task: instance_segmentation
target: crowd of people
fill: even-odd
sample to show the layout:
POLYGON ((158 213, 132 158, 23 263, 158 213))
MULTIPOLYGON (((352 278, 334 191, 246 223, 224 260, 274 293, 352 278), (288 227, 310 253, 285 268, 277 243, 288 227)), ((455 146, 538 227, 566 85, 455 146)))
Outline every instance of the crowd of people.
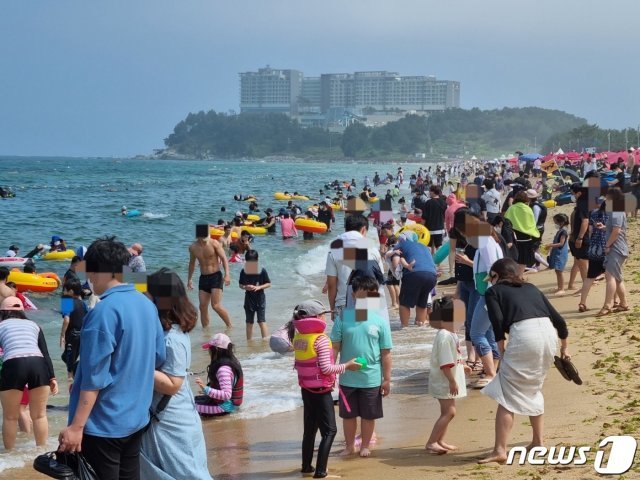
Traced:
MULTIPOLYGON (((385 197, 373 202, 374 193, 366 176, 361 194, 354 195, 356 181, 327 183, 321 191, 336 194, 308 207, 304 215, 335 227, 334 204, 345 209, 345 232, 332 239, 325 266, 328 308, 319 299, 297 303, 290 318, 269 340, 274 352, 292 352, 304 407, 301 473, 326 478, 329 455, 337 431, 332 393, 336 387, 345 443, 344 455, 371 456, 376 421, 383 418, 383 398, 391 393, 393 343, 388 313, 397 310, 402 327, 409 327, 412 310, 416 325, 437 328, 430 364, 429 391, 440 403, 440 415, 425 446, 427 453, 441 455, 458 449, 444 440, 448 426, 455 414, 455 400, 465 396, 467 387, 479 389, 497 402, 495 448, 481 463, 506 461, 506 444, 516 414, 530 416, 532 428, 531 446, 544 445, 542 384, 559 345, 562 358, 569 358, 567 324, 540 290, 524 278, 545 266, 556 271, 558 296, 576 288, 578 273, 581 279, 579 311, 587 311, 586 299, 593 282, 604 278, 607 292, 598 316, 629 310, 622 271, 629 253, 626 237, 628 213, 635 214, 617 181, 605 189, 588 181, 571 185, 576 203, 570 218, 561 213, 552 216, 556 230, 550 243, 542 243, 548 208, 541 199, 549 194, 544 172, 534 166, 516 172, 498 163, 463 162, 419 169, 409 177, 410 205, 399 194, 404 185, 404 170, 381 179, 376 171, 373 185, 394 184, 385 197), (563 281, 569 250, 574 260, 566 290, 563 281), (438 297, 438 289, 455 284, 453 297, 438 297), (379 247, 367 235, 371 221, 378 231, 379 247), (456 331, 464 325, 466 358, 456 331), (322 436, 314 467, 313 460, 316 431, 322 436), (329 316, 333 323, 329 334, 325 333, 329 316), (385 287, 392 303, 387 308, 385 287)), ((218 332, 203 347, 211 354, 206 379, 195 379, 201 395, 194 396, 190 385, 191 347, 189 336, 199 317, 203 327, 210 325, 209 305, 229 328, 232 320, 222 301, 223 288, 230 285, 229 257, 245 262, 237 283, 245 292, 244 305, 247 340, 251 339, 256 318, 263 338, 268 338, 265 291, 272 284, 246 229, 249 214, 238 212, 230 223, 218 222, 224 233, 218 240, 211 238, 211 225, 197 225, 190 253, 186 286, 175 272, 163 268, 147 276, 147 292, 143 295, 125 281, 127 272, 146 272, 142 244, 128 247, 111 237, 100 238, 74 258, 64 279, 61 342, 71 386, 68 425, 59 433, 60 452, 82 452, 101 478, 209 478, 201 416, 229 415, 242 407, 245 374, 228 335, 218 332), (199 313, 186 294, 193 287, 196 263, 201 271, 198 280, 199 313), (90 294, 100 299, 89 306, 82 299, 90 294), (86 284, 77 275, 83 261, 86 284)), ((25 387, 37 445, 44 445, 47 435, 46 400, 59 389, 41 327, 27 319, 22 302, 6 283, 8 272, 0 267, 0 345, 4 352, 0 383, 4 448, 13 449, 25 387)), ((293 220, 304 213, 292 200, 274 216, 270 207, 258 223, 273 233, 279 223, 283 239, 296 236, 293 220)), ((52 239, 52 248, 64 248, 63 239, 52 239)), ((255 198, 251 212, 260 211, 255 198)))

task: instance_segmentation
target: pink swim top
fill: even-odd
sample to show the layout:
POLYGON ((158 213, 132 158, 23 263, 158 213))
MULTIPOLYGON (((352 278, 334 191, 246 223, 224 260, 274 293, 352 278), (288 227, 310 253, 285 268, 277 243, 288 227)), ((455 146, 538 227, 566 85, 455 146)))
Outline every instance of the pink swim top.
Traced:
POLYGON ((292 237, 297 236, 297 230, 295 226, 294 220, 290 218, 283 218, 280 222, 282 234, 282 238, 288 238, 292 237))

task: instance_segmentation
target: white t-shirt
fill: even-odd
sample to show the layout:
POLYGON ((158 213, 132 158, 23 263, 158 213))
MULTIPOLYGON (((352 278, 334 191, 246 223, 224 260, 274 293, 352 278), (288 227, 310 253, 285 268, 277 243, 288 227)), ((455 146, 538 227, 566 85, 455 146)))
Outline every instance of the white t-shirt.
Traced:
MULTIPOLYGON (((347 304, 347 296, 348 292, 347 285, 352 269, 344 264, 340 261, 335 259, 333 253, 329 251, 326 262, 325 273, 328 276, 332 276, 337 277, 337 292, 335 302, 335 307, 345 307, 347 304)), ((379 251, 371 240, 364 237, 357 231, 341 233, 337 238, 342 240, 346 246, 355 246, 360 242, 367 242, 371 245, 368 248, 368 259, 376 261, 378 263, 381 272, 385 272, 381 256, 379 251)), ((381 289, 384 295, 384 285, 380 285, 381 289)))
POLYGON ((478 248, 474 257, 473 273, 476 274, 476 273, 489 272, 493 263, 502 258, 503 258, 502 250, 499 244, 491 237, 486 237, 486 243, 478 248))
POLYGON ((16 257, 16 255, 15 251, 11 250, 9 250, 5 253, 5 257, 12 257, 10 258, 16 257))
POLYGON ((494 187, 486 192, 482 195, 482 199, 485 201, 488 213, 496 214, 500 212, 500 203, 501 197, 499 193, 494 187))
POLYGON ((437 399, 445 399, 466 397, 466 382, 460 349, 460 341, 456 333, 450 332, 444 329, 439 329, 434 340, 431 353, 428 389, 430 395, 437 399), (458 387, 458 395, 454 397, 449 393, 449 381, 442 371, 442 366, 452 366, 452 372, 458 387))

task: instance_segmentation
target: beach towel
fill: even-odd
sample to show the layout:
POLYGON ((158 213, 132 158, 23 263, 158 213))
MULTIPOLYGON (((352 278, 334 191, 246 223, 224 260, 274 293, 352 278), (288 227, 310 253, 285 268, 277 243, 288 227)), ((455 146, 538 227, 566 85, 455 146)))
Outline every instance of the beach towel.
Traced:
POLYGON ((542 386, 547 373, 553 363, 558 344, 557 332, 548 317, 528 319, 514 323, 510 328, 509 339, 497 376, 480 392, 492 398, 510 412, 526 416, 537 416, 544 413, 544 399, 542 393, 542 386))
POLYGON ((537 228, 533 212, 529 205, 521 202, 517 202, 509 207, 505 214, 505 218, 511 221, 513 230, 524 233, 534 238, 540 238, 540 233, 537 228))

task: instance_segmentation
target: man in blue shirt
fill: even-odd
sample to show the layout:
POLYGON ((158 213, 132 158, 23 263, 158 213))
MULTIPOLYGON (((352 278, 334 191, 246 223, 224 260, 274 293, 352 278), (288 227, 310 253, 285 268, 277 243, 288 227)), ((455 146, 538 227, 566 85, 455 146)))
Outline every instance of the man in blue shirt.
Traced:
POLYGON ((396 248, 411 268, 404 268, 399 297, 399 313, 402 326, 407 327, 409 323, 410 309, 416 308, 416 324, 423 325, 427 320, 427 307, 430 294, 436 284, 436 268, 431 254, 428 247, 415 241, 414 235, 409 231, 399 236, 396 248))
POLYGON ((163 333, 155 305, 131 285, 121 283, 123 266, 127 265, 130 255, 125 245, 111 237, 97 240, 89 247, 85 255, 87 277, 95 293, 101 296, 101 302, 85 317, 81 334, 80 360, 70 397, 69 412, 69 425, 59 434, 60 452, 82 452, 101 479, 140 479, 139 461, 140 441, 149 419, 149 412, 154 386, 154 371, 164 363, 166 353, 163 333))

